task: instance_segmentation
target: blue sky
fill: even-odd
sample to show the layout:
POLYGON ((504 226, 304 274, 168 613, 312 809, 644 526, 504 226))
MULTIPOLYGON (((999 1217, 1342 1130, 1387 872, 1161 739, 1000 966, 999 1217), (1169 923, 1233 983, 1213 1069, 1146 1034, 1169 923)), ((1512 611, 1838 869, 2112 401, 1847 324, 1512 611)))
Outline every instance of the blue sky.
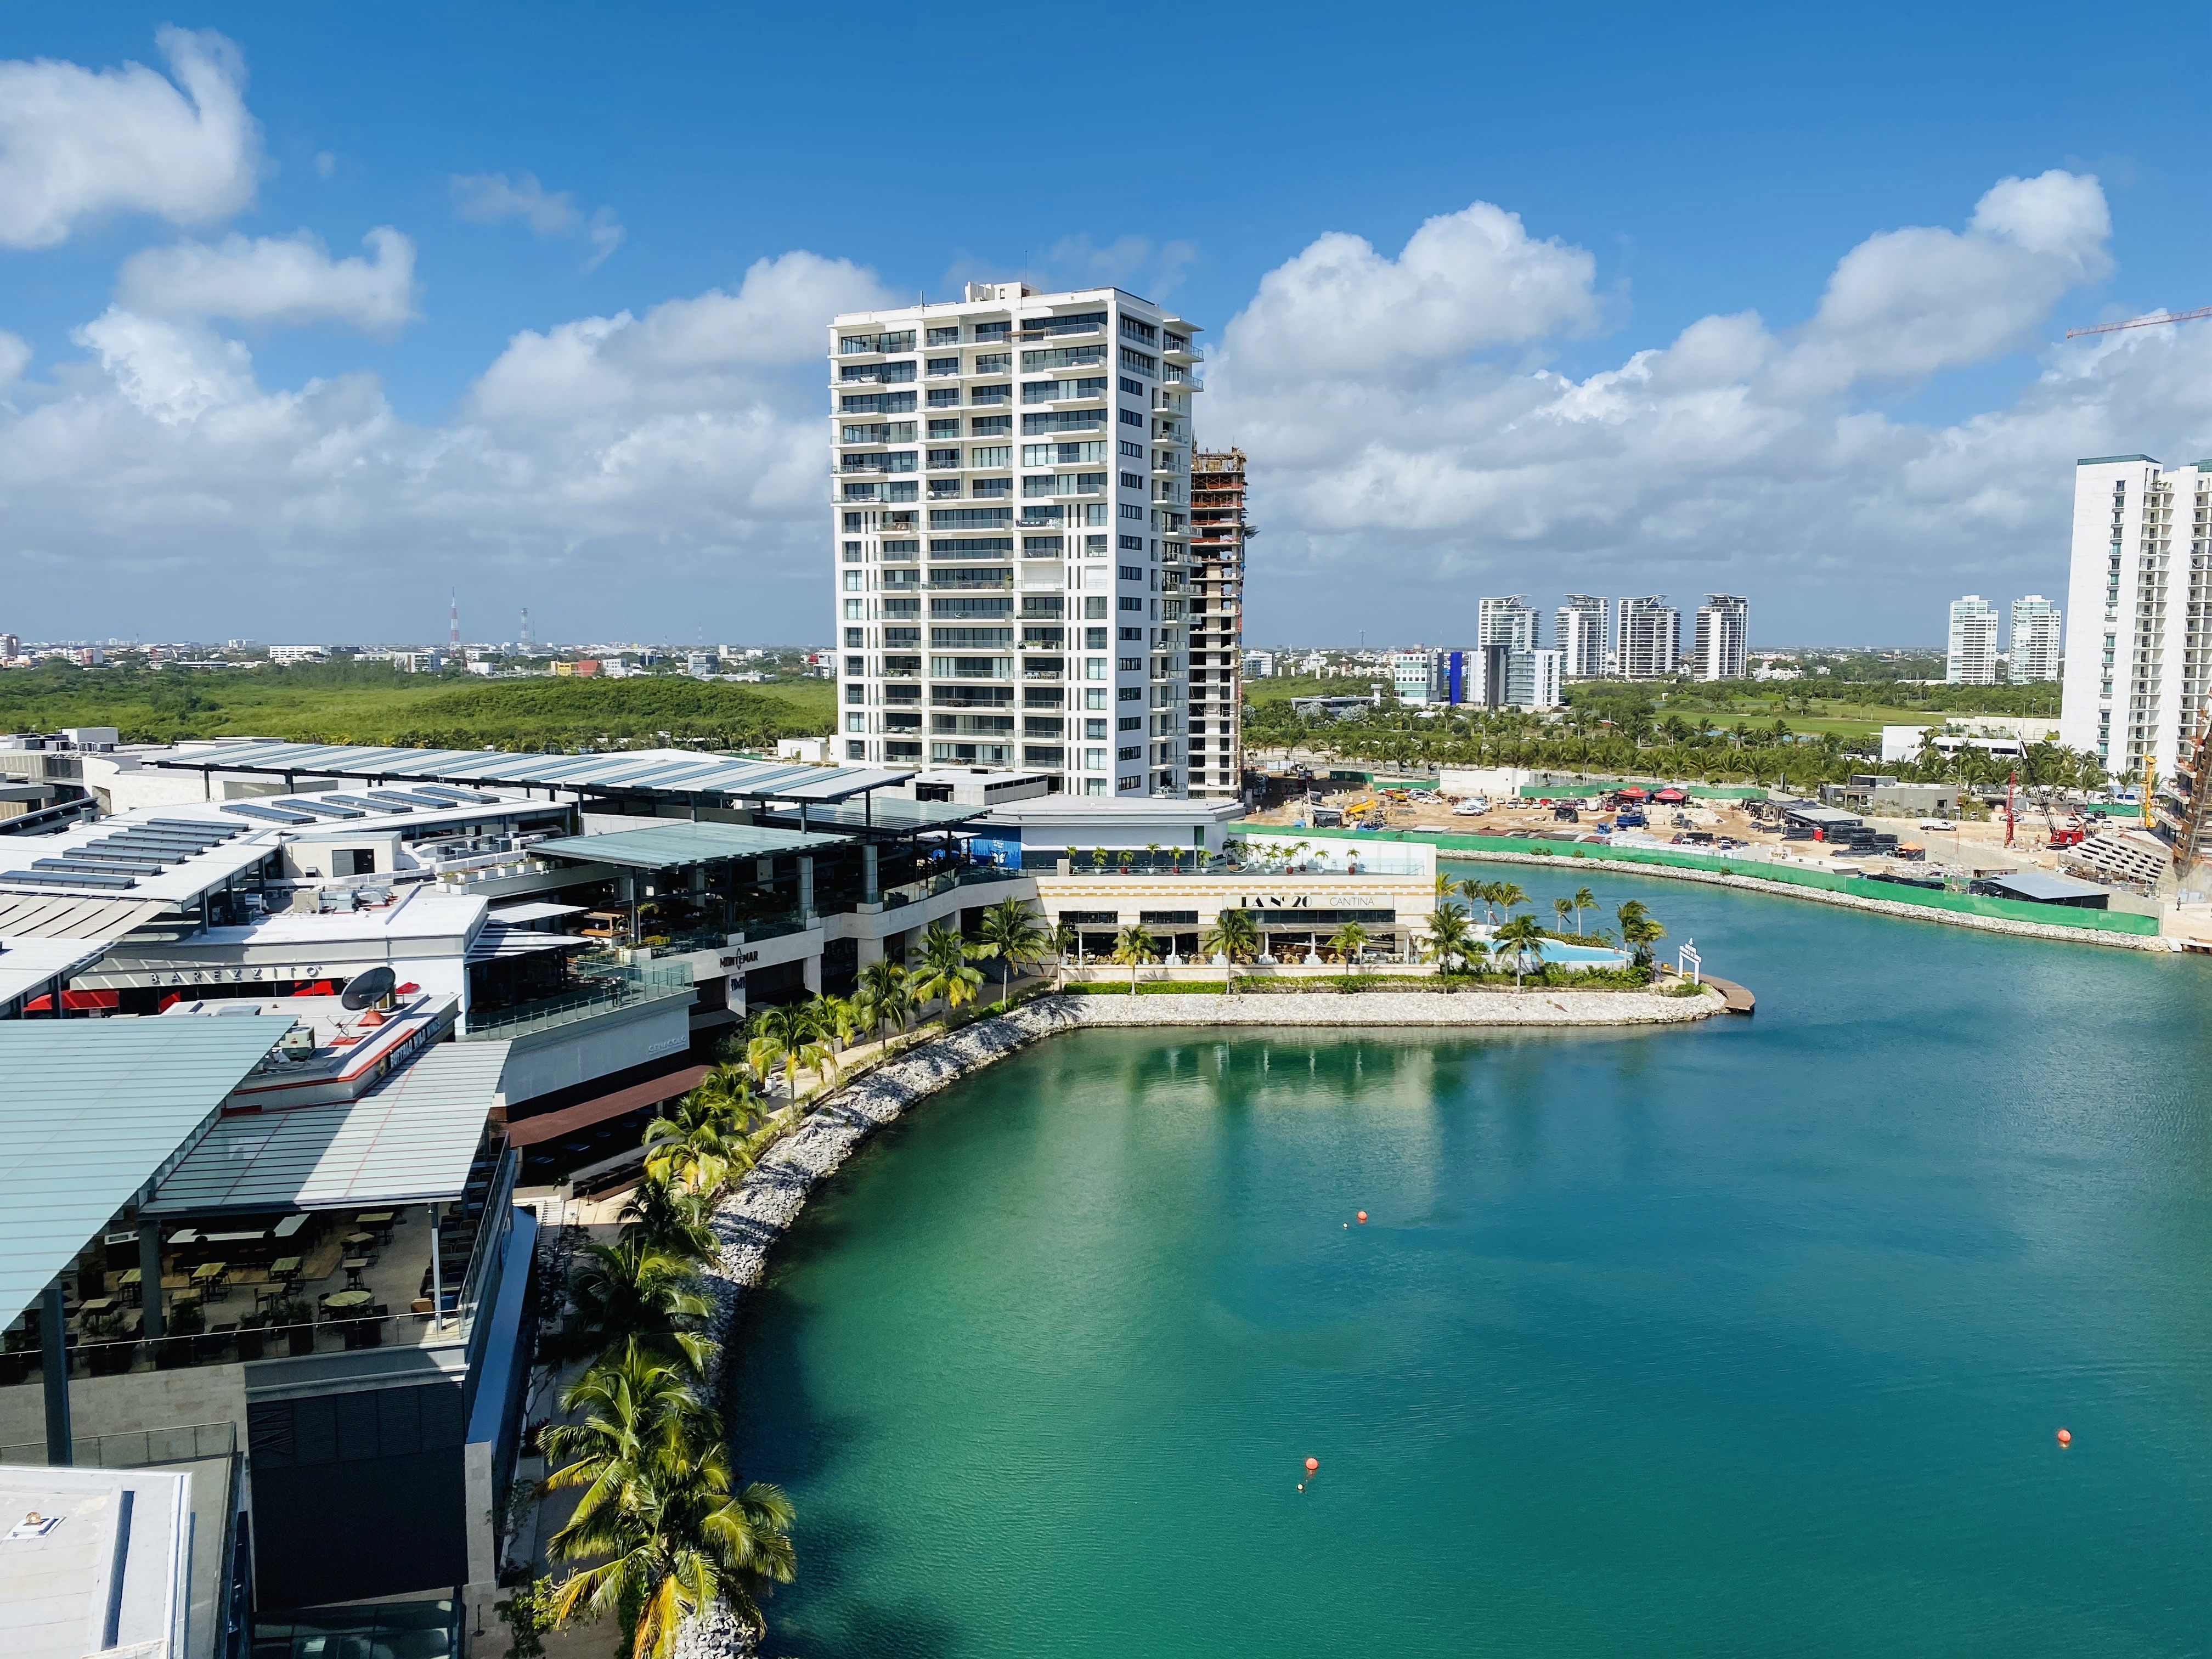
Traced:
MULTIPOLYGON (((2191 202, 2212 122, 2169 11, 1986 8, 1705 11, 1206 7, 1158 16, 757 8, 64 6, 0 6, 0 59, 180 74, 155 39, 163 25, 221 35, 243 63, 238 175, 115 193, 0 241, 0 329, 23 343, 0 404, 0 626, 27 635, 321 635, 337 601, 363 637, 434 637, 450 581, 483 637, 524 591, 548 634, 803 640, 826 631, 826 489, 803 473, 822 438, 818 320, 854 298, 946 295, 969 276, 1130 286, 1208 325, 1215 379, 1198 430, 1253 453, 1258 542, 1248 634, 1255 641, 1455 639, 1479 592, 1748 592, 1758 641, 1931 640, 1951 594, 2062 591, 2070 459, 2118 447, 2183 461, 2212 451, 2212 324, 2145 332, 2117 352, 2057 344, 2069 324, 2212 301, 2212 231, 2191 202), (324 281, 380 226, 405 239, 414 283, 284 308, 209 294, 254 274, 234 261, 183 289, 173 258, 124 272, 149 250, 319 241, 324 281), (1618 376, 1707 318, 1759 315, 1682 394, 1620 396, 1618 376), (718 343, 695 362, 637 348, 654 308, 723 294, 718 343), (493 396, 526 331, 601 376, 493 396), (1519 219, 1510 234, 1480 215, 1419 270, 1401 254, 1424 224, 1482 204, 1519 219), (1871 244, 1856 320, 1822 295, 1854 248, 1913 226, 1936 235, 1871 244), (1373 316, 1325 301, 1336 283, 1429 299, 1373 316), (1973 216, 2004 179, 2046 180, 2024 207, 1973 216), (1992 317, 1985 340, 1899 353, 1884 341, 1969 333, 1992 317), (485 222, 484 178, 538 213, 485 222), (146 386, 182 373, 200 390, 154 409, 146 386), (1497 325, 1533 280, 1549 295, 1497 325)), ((9 204, 96 109, 0 119, 0 238, 9 204)), ((1668 385, 1680 350, 1634 372, 1668 385)))

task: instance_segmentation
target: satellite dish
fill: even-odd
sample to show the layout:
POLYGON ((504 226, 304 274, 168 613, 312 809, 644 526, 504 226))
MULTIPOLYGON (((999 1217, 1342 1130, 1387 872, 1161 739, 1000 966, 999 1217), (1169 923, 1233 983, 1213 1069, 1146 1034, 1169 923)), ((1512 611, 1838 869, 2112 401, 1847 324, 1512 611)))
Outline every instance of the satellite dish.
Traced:
POLYGON ((341 998, 343 1007, 354 1012, 365 1009, 380 1001, 392 992, 397 979, 393 971, 389 966, 378 966, 354 977, 349 983, 341 998))

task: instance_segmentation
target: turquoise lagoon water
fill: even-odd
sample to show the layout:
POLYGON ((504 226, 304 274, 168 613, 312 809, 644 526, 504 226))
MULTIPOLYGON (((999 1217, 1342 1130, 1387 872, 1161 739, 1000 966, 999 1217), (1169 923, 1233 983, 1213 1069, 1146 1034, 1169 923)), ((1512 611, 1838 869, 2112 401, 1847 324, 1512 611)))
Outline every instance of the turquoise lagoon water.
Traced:
POLYGON ((1054 1040, 951 1091, 862 1152, 809 1209, 743 1333, 733 1434, 744 1473, 783 1483, 799 1504, 801 1583, 772 1601, 769 1654, 831 1656, 2166 1656, 2212 1651, 2212 1114, 2200 1076, 2212 1053, 2212 963, 2006 939, 1656 880, 1598 881, 1607 907, 1634 896, 1759 996, 1759 1016, 1652 1033, 1500 1036, 1099 1032, 1054 1040))

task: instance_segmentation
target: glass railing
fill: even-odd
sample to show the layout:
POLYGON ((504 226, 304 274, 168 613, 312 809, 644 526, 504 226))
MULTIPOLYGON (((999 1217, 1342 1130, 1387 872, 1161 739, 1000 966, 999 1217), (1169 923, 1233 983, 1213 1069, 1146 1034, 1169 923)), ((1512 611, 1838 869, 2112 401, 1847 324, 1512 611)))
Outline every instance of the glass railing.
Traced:
MULTIPOLYGON (((447 1290, 449 1306, 441 1321, 429 1312, 344 1314, 331 1310, 307 1321, 277 1322, 250 1317, 200 1333, 166 1335, 159 1339, 69 1336, 66 1352, 71 1379, 93 1379, 384 1347, 457 1343, 465 1340, 469 1323, 458 1310, 458 1291, 447 1290)), ((43 1380, 43 1351, 34 1345, 0 1353, 0 1386, 40 1386, 43 1380)))
POLYGON ((750 943, 785 936, 806 931, 811 924, 793 914, 783 917, 757 918, 742 921, 740 930, 746 943, 750 943))
MULTIPOLYGON (((70 1449, 74 1466, 84 1468, 130 1468, 230 1457, 237 1449, 237 1423, 226 1421, 99 1435, 74 1435, 70 1449)), ((46 1443, 42 1441, 0 1447, 0 1465, 45 1465, 47 1460, 46 1443)))
POLYGON ((555 995, 483 1014, 471 1011, 463 1041, 512 1037, 596 1017, 616 1008, 693 994, 693 977, 689 963, 618 964, 579 959, 578 970, 594 982, 555 995))

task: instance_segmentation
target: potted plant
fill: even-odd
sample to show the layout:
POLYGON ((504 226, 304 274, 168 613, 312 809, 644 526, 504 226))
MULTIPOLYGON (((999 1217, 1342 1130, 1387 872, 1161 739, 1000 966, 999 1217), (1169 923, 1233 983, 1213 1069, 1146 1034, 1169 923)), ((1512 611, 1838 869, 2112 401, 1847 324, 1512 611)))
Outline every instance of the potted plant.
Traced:
POLYGON ((313 1305, 301 1298, 281 1298, 270 1304, 266 1311, 266 1317, 270 1328, 285 1328, 289 1353, 295 1358, 313 1353, 315 1335, 313 1305))
POLYGON ((196 1340, 205 1334, 206 1320, 204 1306, 197 1300, 180 1302, 172 1306, 166 1324, 163 1340, 157 1345, 155 1362, 157 1369, 174 1369, 189 1364, 196 1340))
POLYGON ((263 1358, 268 1316, 264 1313, 241 1317, 235 1336, 238 1358, 241 1363, 258 1360, 263 1358))

